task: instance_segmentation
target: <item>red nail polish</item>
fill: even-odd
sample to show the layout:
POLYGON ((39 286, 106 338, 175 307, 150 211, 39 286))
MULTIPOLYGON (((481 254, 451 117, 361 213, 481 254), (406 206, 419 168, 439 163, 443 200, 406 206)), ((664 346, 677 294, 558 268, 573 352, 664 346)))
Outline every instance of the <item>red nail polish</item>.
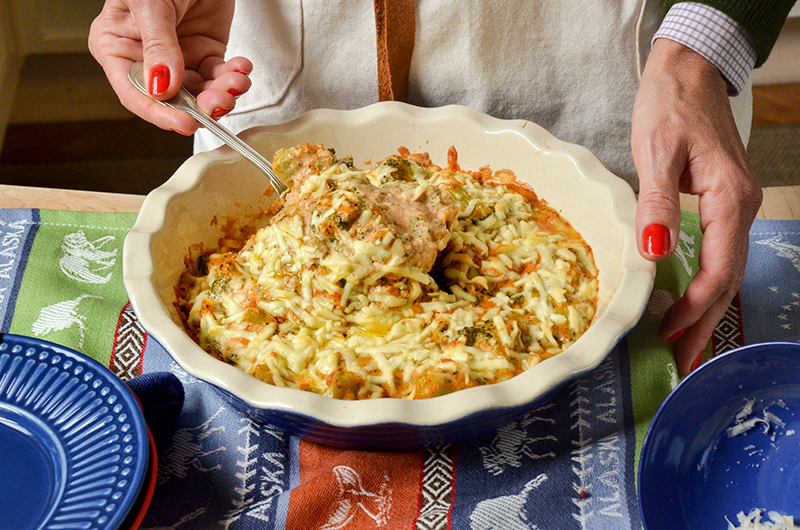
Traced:
POLYGON ((157 96, 163 94, 169 88, 170 80, 170 72, 167 66, 163 65, 157 65, 150 70, 150 80, 148 88, 150 95, 157 96))
POLYGON ((244 93, 235 89, 231 89, 228 91, 232 96, 236 97, 240 96, 244 93))
POLYGON ((656 256, 662 256, 670 249, 670 234, 669 230, 666 226, 658 224, 651 224, 643 229, 643 246, 646 253, 656 256))
POLYGON ((701 365, 702 361, 702 351, 696 358, 690 368, 690 372, 692 372, 695 370, 701 365))
POLYGON ((683 328, 675 333, 667 339, 667 344, 672 344, 676 341, 684 334, 687 329, 688 328, 683 328))
POLYGON ((216 108, 212 113, 212 118, 216 120, 224 116, 232 110, 233 109, 216 108))

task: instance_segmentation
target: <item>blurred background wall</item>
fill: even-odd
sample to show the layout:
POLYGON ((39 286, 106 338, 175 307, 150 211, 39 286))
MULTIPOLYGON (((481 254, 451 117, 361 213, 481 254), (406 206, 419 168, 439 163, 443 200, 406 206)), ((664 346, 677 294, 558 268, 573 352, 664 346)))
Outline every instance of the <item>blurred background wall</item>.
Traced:
MULTIPOLYGON (((144 194, 165 181, 191 153, 191 139, 159 129, 135 117, 121 106, 99 67, 87 51, 88 30, 92 20, 102 7, 103 0, 0 0, 0 169, 0 183, 144 194)), ((799 2, 794 8, 767 63, 754 74, 754 128, 748 150, 756 173, 765 186, 800 184, 800 6, 799 2)))

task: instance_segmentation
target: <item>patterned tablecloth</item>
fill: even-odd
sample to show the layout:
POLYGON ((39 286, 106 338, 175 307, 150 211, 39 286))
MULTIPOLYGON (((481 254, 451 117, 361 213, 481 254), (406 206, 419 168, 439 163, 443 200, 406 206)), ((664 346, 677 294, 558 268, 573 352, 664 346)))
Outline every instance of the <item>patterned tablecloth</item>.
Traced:
MULTIPOLYGON (((492 433, 463 443, 409 452, 388 453, 349 451, 309 443, 240 414, 207 385, 184 373, 155 340, 150 339, 131 310, 122 281, 122 244, 136 214, 89 213, 28 209, 0 209, 0 331, 32 336, 74 348, 102 362, 125 381, 144 373, 163 371, 175 374, 185 387, 185 403, 173 435, 159 452, 158 484, 142 529, 236 528, 349 529, 379 528, 530 529, 641 529, 635 485, 638 456, 649 421, 678 378, 670 349, 658 339, 656 331, 662 312, 682 291, 695 270, 701 237, 696 216, 685 212, 677 254, 659 265, 654 293, 640 322, 596 370, 564 387, 552 401, 492 433)), ((751 232, 751 249, 744 283, 705 352, 705 359, 743 344, 777 340, 800 340, 800 221, 756 221, 751 232)))

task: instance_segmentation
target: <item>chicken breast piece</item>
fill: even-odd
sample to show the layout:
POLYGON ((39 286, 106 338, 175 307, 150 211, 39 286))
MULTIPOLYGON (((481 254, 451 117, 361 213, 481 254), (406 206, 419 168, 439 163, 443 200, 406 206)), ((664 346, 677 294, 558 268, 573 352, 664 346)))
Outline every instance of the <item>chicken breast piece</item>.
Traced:
POLYGON ((396 241, 403 245, 405 264, 427 272, 432 269, 440 252, 446 247, 450 237, 450 227, 459 213, 450 195, 436 187, 427 187, 419 193, 420 183, 403 167, 395 171, 396 160, 409 161, 392 157, 386 161, 391 168, 382 172, 377 186, 363 173, 353 169, 352 164, 334 160, 331 151, 307 144, 277 153, 274 165, 282 178, 291 178, 295 186, 283 197, 283 205, 274 217, 275 221, 298 215, 303 219, 304 234, 317 235, 329 248, 352 256, 356 251, 351 242, 358 241, 387 244, 396 241), (304 184, 312 175, 320 175, 338 163, 340 167, 335 171, 342 177, 329 179, 325 192, 307 190, 304 184))

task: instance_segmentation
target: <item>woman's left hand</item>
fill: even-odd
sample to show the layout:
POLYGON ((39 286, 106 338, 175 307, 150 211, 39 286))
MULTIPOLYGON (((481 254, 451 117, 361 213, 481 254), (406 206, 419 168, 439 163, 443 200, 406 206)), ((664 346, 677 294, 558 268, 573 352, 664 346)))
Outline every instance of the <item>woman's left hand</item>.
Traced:
POLYGON ((699 255, 699 268, 682 297, 669 308, 662 319, 660 334, 665 341, 675 344, 675 354, 679 373, 686 376, 695 365, 741 284, 747 259, 749 230, 762 201, 761 187, 751 168, 732 114, 725 81, 717 68, 694 51, 676 42, 664 38, 656 40, 646 65, 635 101, 632 122, 632 149, 640 184, 636 231, 641 255, 652 261, 665 260, 675 252, 680 231, 680 192, 698 195, 700 222, 703 238, 699 255))

